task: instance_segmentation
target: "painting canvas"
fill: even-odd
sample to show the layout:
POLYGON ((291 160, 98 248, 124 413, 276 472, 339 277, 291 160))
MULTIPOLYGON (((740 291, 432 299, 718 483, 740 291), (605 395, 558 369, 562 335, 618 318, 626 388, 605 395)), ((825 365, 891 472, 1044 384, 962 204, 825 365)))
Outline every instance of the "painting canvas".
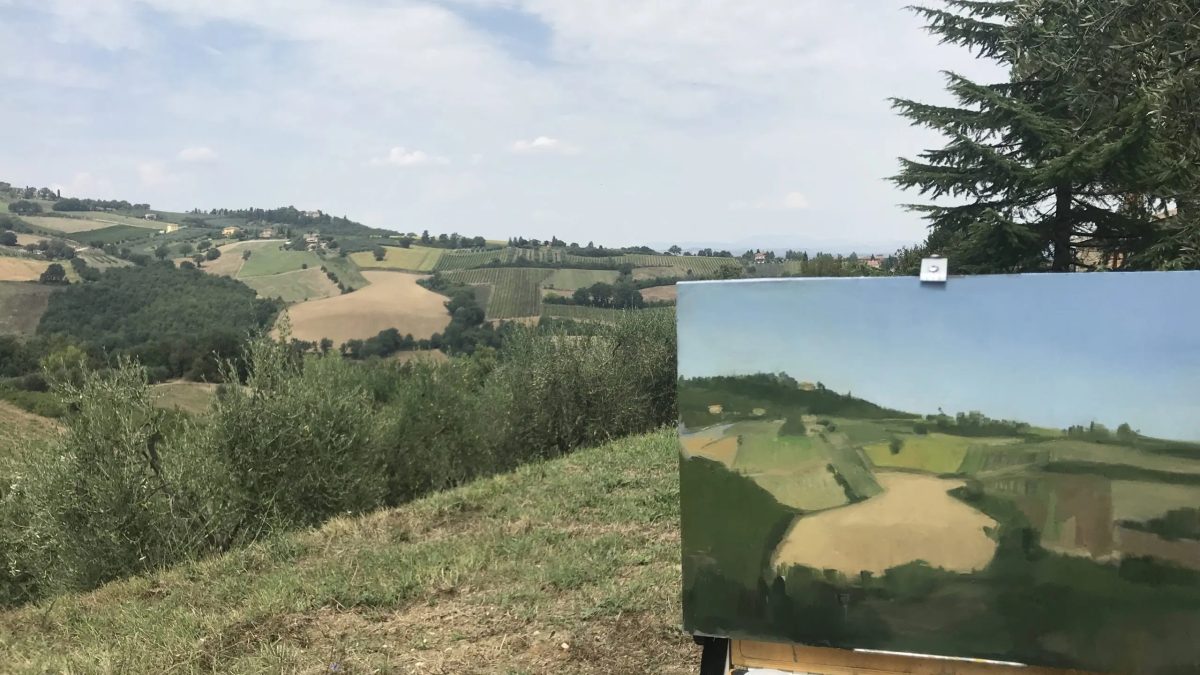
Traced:
POLYGON ((680 284, 678 303, 684 628, 696 634, 837 647, 984 659, 1087 671, 1166 675, 1200 672, 1200 272, 1034 275, 955 278, 944 284, 922 284, 913 278, 755 280, 680 284))

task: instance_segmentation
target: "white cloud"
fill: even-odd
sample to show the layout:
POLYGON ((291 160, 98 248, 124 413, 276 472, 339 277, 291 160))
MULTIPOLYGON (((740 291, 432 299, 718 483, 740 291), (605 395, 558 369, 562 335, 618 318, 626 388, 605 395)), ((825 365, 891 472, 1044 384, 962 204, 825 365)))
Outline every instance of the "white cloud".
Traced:
POLYGON ((386 165, 402 167, 411 167, 427 165, 442 165, 450 163, 446 158, 432 155, 420 150, 411 150, 401 146, 391 148, 387 156, 373 159, 371 163, 375 165, 386 165))
POLYGON ((174 183, 179 179, 173 174, 172 174, 162 162, 154 161, 149 161, 138 164, 137 171, 140 180, 143 186, 148 187, 161 187, 174 183))
POLYGON ((544 136, 539 136, 531 140, 518 140, 512 143, 511 148, 512 152, 519 154, 550 154, 573 155, 581 152, 578 147, 555 138, 544 136))
POLYGON ((177 153, 177 157, 180 161, 187 162, 206 162, 215 160, 218 155, 212 148, 205 146, 193 146, 184 148, 177 153))
POLYGON ((809 199, 803 193, 794 191, 789 193, 783 198, 782 207, 786 209, 806 209, 810 207, 809 199))

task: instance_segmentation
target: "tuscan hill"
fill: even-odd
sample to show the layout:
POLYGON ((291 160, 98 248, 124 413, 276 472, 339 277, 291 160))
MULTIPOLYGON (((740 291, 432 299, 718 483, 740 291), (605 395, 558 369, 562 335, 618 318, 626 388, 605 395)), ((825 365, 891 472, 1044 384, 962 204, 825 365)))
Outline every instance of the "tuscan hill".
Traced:
POLYGON ((396 509, 331 521, 319 528, 272 539, 226 555, 111 584, 95 591, 0 613, 0 645, 11 673, 103 669, 119 672, 231 672, 612 673, 617 672, 696 673, 699 651, 679 629, 679 559, 677 454, 673 430, 628 439, 439 493, 396 509))

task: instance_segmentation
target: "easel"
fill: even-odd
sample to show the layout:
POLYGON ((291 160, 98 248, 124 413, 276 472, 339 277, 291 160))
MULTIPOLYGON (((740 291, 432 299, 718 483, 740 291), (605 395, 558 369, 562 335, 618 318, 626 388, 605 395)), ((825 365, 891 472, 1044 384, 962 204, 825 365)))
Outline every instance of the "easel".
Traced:
POLYGON ((815 675, 1090 675, 1082 671, 1054 669, 986 661, 932 657, 864 651, 855 651, 756 641, 697 637, 696 641, 704 647, 700 675, 738 675, 750 669, 766 669, 788 673, 815 675))

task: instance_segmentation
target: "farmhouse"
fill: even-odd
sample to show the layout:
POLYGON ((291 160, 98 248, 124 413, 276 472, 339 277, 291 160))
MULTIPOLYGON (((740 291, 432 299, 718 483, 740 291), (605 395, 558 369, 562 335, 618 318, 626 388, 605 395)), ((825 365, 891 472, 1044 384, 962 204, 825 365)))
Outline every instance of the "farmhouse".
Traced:
POLYGON ((767 260, 767 255, 763 252, 757 252, 754 256, 753 260, 755 264, 764 264, 767 260))
POLYGON ((158 220, 158 215, 154 213, 147 213, 142 217, 146 220, 154 221, 158 220))
POLYGON ((170 223, 165 226, 163 233, 171 233, 180 230, 182 226, 178 224, 170 223))
POLYGON ((863 262, 869 267, 875 269, 880 269, 883 261, 883 257, 878 255, 872 255, 863 262))
POLYGON ((323 216, 323 212, 320 210, 314 210, 312 211, 304 211, 303 214, 305 217, 312 218, 319 218, 323 216))
POLYGON ((241 233, 241 228, 234 226, 229 226, 222 229, 222 237, 235 237, 241 233))
POLYGON ((275 233, 273 228, 263 228, 259 233, 259 237, 265 239, 272 238, 275 233))
POLYGON ((711 414, 721 414, 723 411, 723 406, 720 404, 712 404, 708 406, 708 412, 711 414))

